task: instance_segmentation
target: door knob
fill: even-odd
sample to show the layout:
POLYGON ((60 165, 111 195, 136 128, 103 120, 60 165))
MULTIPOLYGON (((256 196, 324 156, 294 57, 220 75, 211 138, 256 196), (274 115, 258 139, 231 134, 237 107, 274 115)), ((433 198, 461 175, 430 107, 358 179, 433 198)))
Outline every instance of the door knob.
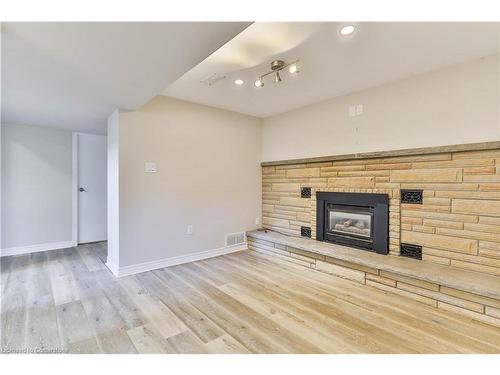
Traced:
POLYGON ((82 187, 80 187, 79 190, 81 192, 86 192, 86 190, 82 187))

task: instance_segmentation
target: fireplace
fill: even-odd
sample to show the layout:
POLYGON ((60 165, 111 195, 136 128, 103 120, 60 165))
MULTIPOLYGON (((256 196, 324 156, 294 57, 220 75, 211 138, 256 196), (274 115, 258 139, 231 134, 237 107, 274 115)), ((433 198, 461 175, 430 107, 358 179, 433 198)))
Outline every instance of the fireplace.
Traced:
POLYGON ((389 200, 387 194, 355 193, 321 192, 317 192, 317 240, 331 242, 354 247, 382 254, 388 254, 388 206, 389 200))

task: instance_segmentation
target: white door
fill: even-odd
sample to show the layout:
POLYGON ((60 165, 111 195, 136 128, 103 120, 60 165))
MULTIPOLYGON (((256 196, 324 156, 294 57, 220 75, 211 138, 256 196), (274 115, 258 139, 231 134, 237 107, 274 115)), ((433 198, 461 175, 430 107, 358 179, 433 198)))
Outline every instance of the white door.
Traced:
POLYGON ((107 240, 107 136, 84 134, 78 134, 78 243, 85 243, 99 241, 107 240))

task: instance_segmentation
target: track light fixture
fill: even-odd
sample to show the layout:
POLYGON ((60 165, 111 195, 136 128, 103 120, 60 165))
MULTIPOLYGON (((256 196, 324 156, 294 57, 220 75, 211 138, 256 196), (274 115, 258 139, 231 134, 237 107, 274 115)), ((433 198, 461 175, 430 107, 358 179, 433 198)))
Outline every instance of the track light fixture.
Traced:
POLYGON ((278 71, 276 71, 275 76, 274 82, 277 83, 281 82, 282 80, 280 76, 280 72, 278 71))
POLYGON ((289 74, 297 74, 300 72, 299 65, 299 59, 292 62, 288 63, 282 60, 275 60, 271 62, 271 71, 268 72, 261 75, 253 84, 257 87, 264 87, 264 79, 266 76, 274 74, 274 83, 282 82, 282 78, 280 74, 281 70, 288 68, 289 74))

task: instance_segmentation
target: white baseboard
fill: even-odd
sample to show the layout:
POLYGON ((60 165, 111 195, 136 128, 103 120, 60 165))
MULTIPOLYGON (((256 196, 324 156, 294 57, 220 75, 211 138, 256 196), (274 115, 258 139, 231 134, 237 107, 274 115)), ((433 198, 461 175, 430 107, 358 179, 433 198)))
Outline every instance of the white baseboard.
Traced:
POLYGON ((244 250, 247 250, 247 243, 237 245, 199 252, 191 254, 163 259, 159 260, 121 267, 118 268, 118 274, 115 273, 114 269, 116 270, 115 266, 111 264, 106 266, 118 277, 126 276, 144 272, 162 268, 196 261, 206 259, 231 253, 244 250))
POLYGON ((0 250, 0 257, 8 256, 24 254, 40 252, 65 248, 70 248, 78 245, 73 241, 61 241, 63 242, 58 242, 41 244, 33 245, 18 247, 5 248, 0 250))
POLYGON ((92 244, 95 243, 103 242, 107 241, 107 236, 106 238, 100 239, 89 241, 78 242, 78 245, 92 244))
POLYGON ((108 269, 117 277, 121 276, 120 275, 119 273, 119 269, 118 265, 114 262, 112 262, 108 259, 105 264, 108 269))

